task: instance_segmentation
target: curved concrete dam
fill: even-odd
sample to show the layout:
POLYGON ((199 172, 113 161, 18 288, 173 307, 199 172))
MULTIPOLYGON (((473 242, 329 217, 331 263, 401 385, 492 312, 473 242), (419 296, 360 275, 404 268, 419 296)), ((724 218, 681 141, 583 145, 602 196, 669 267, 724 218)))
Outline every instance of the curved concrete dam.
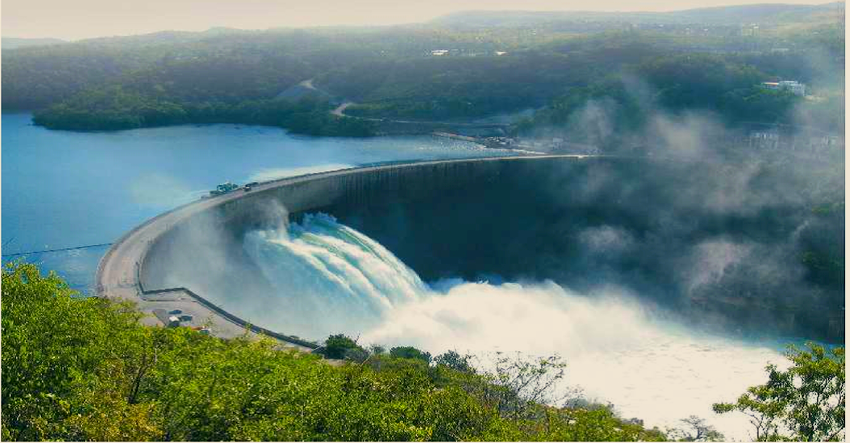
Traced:
POLYGON ((249 321, 269 328, 259 330, 300 346, 311 346, 288 333, 317 338, 340 331, 306 331, 311 320, 298 311, 299 294, 289 294, 289 302, 282 303, 268 269, 245 244, 253 232, 284 229, 287 222, 301 222, 306 214, 325 213, 377 242, 399 259, 428 283, 446 279, 524 281, 550 281, 586 293, 616 285, 657 308, 731 332, 785 334, 843 342, 843 282, 806 263, 805 257, 843 256, 843 218, 811 211, 840 177, 829 178, 785 165, 734 165, 618 157, 582 156, 540 156, 441 161, 375 166, 285 179, 195 202, 162 215, 133 230, 116 243, 101 262, 96 280, 100 294, 136 300, 166 323, 171 316, 192 315, 187 324, 199 325, 209 319, 216 335, 235 336, 249 321), (279 321, 290 309, 303 323, 279 321))

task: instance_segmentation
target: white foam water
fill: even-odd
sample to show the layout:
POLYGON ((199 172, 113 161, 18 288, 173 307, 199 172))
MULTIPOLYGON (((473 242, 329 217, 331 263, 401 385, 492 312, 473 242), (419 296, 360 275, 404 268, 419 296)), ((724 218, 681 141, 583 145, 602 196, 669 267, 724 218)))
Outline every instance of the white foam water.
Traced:
POLYGON ((437 354, 452 349, 479 355, 500 351, 507 352, 520 351, 529 355, 561 355, 567 363, 567 378, 571 386, 580 387, 588 399, 612 403, 624 418, 642 418, 647 426, 669 427, 678 425, 678 420, 693 414, 704 418, 731 439, 749 440, 749 426, 743 415, 716 416, 711 410, 712 403, 735 400, 747 387, 764 382, 767 363, 786 364, 777 342, 759 344, 701 333, 670 319, 661 319, 623 291, 613 288, 594 294, 580 294, 551 282, 490 284, 486 282, 445 281, 429 286, 382 245, 326 215, 306 215, 303 221, 278 230, 252 232, 246 237, 245 249, 280 293, 281 305, 267 308, 275 317, 274 326, 316 337, 342 332, 361 337, 359 342, 389 345, 412 345, 437 354))

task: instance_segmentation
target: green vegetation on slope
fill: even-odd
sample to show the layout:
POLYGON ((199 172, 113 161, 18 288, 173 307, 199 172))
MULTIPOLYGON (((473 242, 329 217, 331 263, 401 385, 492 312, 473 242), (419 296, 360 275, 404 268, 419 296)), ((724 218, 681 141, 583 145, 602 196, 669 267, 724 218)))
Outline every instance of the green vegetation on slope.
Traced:
POLYGON ((594 81, 587 86, 573 88, 553 100, 546 108, 539 111, 532 118, 520 123, 515 130, 522 135, 543 130, 572 135, 573 140, 584 136, 584 141, 597 142, 601 135, 593 132, 588 126, 588 119, 599 122, 601 114, 605 116, 605 133, 624 134, 641 129, 646 123, 646 119, 658 111, 674 115, 686 112, 700 112, 714 114, 719 121, 731 127, 749 123, 808 124, 831 132, 843 132, 844 124, 842 117, 843 105, 833 97, 817 100, 808 100, 787 91, 772 90, 761 87, 761 82, 774 79, 736 57, 702 54, 685 54, 650 58, 642 63, 625 67, 622 74, 610 75, 594 81))
MULTIPOLYGON (((225 341, 184 328, 155 328, 138 325, 139 313, 130 306, 94 298, 78 299, 56 275, 42 276, 34 265, 7 266, 2 276, 2 401, 2 438, 6 440, 486 440, 659 440, 664 434, 622 421, 605 407, 561 409, 541 406, 522 397, 522 391, 498 384, 484 374, 454 369, 444 364, 430 365, 403 348, 389 354, 375 354, 362 364, 348 363, 338 366, 324 364, 317 356, 276 349, 274 341, 245 338, 225 341)), ((526 366, 526 374, 540 365, 526 366)))
MULTIPOLYGON (((328 365, 316 355, 278 349, 275 341, 244 336, 232 341, 211 337, 186 328, 145 327, 137 322, 143 315, 131 305, 98 298, 80 298, 55 274, 43 276, 33 264, 8 264, 2 273, 2 436, 3 440, 414 440, 651 441, 672 437, 681 441, 711 441, 724 438, 697 416, 683 419, 684 428, 668 430, 669 435, 617 417, 609 406, 593 405, 575 398, 561 408, 544 405, 558 402, 552 387, 565 376, 565 365, 559 358, 513 359, 500 355, 492 372, 481 372, 471 365, 469 357, 450 351, 435 358, 413 347, 364 349, 345 335, 330 336, 322 352, 325 356, 345 360, 341 365, 328 365)), ((768 384, 750 388, 736 403, 715 404, 717 413, 740 411, 751 417, 761 439, 842 439, 844 424, 844 348, 836 348, 828 355, 820 346, 810 345, 809 350, 788 353, 793 365, 786 372, 768 366, 768 384)))

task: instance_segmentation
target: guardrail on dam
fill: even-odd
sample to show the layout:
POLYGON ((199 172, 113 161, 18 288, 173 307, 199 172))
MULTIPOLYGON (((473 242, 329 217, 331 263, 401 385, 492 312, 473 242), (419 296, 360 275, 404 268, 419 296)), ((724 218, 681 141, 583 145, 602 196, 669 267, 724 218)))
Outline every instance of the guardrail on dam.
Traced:
POLYGON ((242 250, 245 231, 279 225, 285 217, 294 221, 307 212, 326 212, 382 244, 426 281, 455 276, 475 281, 486 275, 498 275, 512 281, 548 279, 580 291, 611 283, 697 318, 734 330, 741 325, 843 341, 843 316, 829 292, 817 287, 770 286, 770 282, 734 280, 692 292, 677 273, 682 248, 723 235, 772 243, 767 234, 783 239, 795 232, 798 220, 786 214, 800 212, 795 203, 785 203, 765 213, 719 215, 698 205, 681 207, 667 215, 667 208, 680 203, 683 183, 712 172, 700 164, 645 158, 563 155, 524 157, 498 157, 380 165, 288 178, 260 184, 249 192, 240 190, 194 202, 151 219, 119 239, 101 260, 95 283, 102 296, 135 300, 144 311, 189 313, 193 319, 186 324, 200 327, 206 321, 214 334, 228 338, 243 333, 246 327, 296 346, 312 349, 315 345, 299 338, 250 324, 264 312, 252 310, 227 294, 245 295, 257 309, 279 301, 260 270, 242 250), (625 243, 641 246, 617 250, 604 242, 588 253, 586 233, 613 236, 626 233, 625 243))

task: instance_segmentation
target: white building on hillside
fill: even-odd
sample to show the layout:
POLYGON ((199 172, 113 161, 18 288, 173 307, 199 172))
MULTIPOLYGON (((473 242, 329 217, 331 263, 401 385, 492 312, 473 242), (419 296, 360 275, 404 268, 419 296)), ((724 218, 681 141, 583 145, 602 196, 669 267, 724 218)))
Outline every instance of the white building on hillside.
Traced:
POLYGON ((796 95, 805 96, 806 85, 797 81, 780 81, 778 82, 763 82, 762 85, 768 89, 777 90, 786 90, 791 92, 796 95))

